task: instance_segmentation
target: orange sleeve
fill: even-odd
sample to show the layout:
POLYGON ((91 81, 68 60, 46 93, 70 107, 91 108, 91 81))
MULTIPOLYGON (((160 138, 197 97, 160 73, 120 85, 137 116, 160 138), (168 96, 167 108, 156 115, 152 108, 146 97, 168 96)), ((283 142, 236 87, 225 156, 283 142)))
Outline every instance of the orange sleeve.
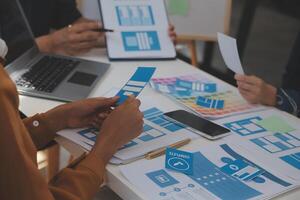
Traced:
POLYGON ((56 135, 56 133, 48 126, 47 121, 44 115, 45 114, 37 114, 32 117, 30 117, 23 119, 23 122, 27 129, 35 145, 38 150, 42 149, 54 139, 56 135))
MULTIPOLYGON (((75 167, 68 167, 63 170, 53 179, 49 185, 39 171, 36 162, 36 148, 23 122, 20 118, 18 111, 18 100, 16 90, 14 86, 0 64, 0 158, 1 162, 0 169, 0 199, 19 200, 56 200, 87 200, 93 197, 102 183, 105 169, 105 163, 94 154, 90 154, 75 167)), ((47 141, 37 138, 38 143, 42 145, 47 141)), ((41 119, 44 117, 37 115, 35 119, 41 119)), ((35 130, 37 135, 40 134, 38 130, 35 130)), ((40 123, 42 128, 43 122, 40 123)))

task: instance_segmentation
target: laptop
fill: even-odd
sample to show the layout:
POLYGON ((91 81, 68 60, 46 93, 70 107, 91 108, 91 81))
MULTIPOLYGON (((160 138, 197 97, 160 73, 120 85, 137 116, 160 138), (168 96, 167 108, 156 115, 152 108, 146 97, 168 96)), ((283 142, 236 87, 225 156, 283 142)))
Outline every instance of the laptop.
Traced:
POLYGON ((33 34, 21 6, 18 0, 1 0, 2 12, 0 11, 0 37, 6 41, 9 50, 6 59, 6 65, 5 69, 16 84, 19 93, 25 95, 63 101, 72 101, 86 98, 89 95, 93 88, 109 68, 109 64, 84 60, 72 57, 49 54, 47 54, 40 52, 35 42, 33 34))

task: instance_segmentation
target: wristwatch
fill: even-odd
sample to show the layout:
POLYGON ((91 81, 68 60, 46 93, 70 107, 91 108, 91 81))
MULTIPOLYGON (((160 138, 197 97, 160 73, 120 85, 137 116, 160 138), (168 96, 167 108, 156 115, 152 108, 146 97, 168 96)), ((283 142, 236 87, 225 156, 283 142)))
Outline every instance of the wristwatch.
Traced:
POLYGON ((8 51, 8 49, 6 44, 0 37, 0 63, 3 64, 4 64, 5 60, 5 57, 8 51))

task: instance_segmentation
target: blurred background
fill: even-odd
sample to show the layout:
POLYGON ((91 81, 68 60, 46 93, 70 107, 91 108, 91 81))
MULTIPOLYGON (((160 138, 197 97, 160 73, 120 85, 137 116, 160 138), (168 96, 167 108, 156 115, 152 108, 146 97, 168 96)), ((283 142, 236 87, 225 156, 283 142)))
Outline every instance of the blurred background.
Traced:
MULTIPOLYGON (((295 39, 300 29, 300 0, 232 0, 232 7, 229 32, 231 36, 236 37, 238 44, 241 42, 243 43, 239 50, 243 66, 249 74, 255 74, 268 82, 276 86, 280 86, 281 82, 281 77, 284 72, 289 56, 292 47, 295 39)), ((201 68, 232 84, 234 84, 231 73, 227 71, 217 46, 215 46, 210 64, 201 66, 203 61, 204 49, 204 42, 197 42, 198 57, 201 68)), ((182 52, 185 58, 189 57, 187 49, 185 47, 182 52)))

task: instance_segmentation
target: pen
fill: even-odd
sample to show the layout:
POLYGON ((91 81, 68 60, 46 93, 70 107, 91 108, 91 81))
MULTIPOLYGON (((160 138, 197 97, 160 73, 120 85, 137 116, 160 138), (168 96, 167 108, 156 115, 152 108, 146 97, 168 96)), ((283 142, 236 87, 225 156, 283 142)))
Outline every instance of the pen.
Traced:
POLYGON ((161 148, 148 153, 148 154, 145 155, 145 158, 149 160, 152 159, 153 159, 162 155, 165 154, 166 149, 167 147, 172 148, 178 148, 183 146, 189 143, 190 143, 191 139, 185 139, 170 145, 166 147, 161 148))
POLYGON ((96 29, 93 31, 102 32, 113 32, 115 31, 111 29, 99 28, 100 29, 96 29))

